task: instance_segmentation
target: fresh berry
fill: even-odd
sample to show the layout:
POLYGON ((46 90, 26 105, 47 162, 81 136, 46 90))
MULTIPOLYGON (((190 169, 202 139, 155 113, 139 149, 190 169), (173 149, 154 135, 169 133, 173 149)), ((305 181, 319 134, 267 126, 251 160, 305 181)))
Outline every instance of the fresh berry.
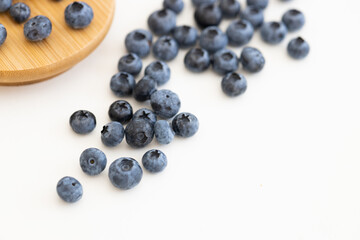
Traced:
POLYGON ((136 119, 129 122, 125 129, 125 133, 126 141, 131 147, 136 148, 140 148, 144 147, 150 143, 152 141, 154 134, 153 124, 152 124, 147 120, 136 119))
POLYGON ((71 203, 73 203, 81 199, 83 192, 82 186, 79 181, 72 177, 67 176, 63 178, 58 181, 56 189, 58 194, 60 198, 66 202, 71 203))
POLYGON ((96 124, 96 119, 93 113, 90 112, 86 110, 81 110, 74 112, 71 116, 69 121, 70 123, 71 128, 77 133, 81 134, 85 134, 89 133, 95 128, 96 124))
POLYGON ((148 151, 143 155, 142 160, 142 164, 145 169, 152 173, 158 173, 164 170, 167 165, 167 158, 165 154, 161 151, 159 150, 153 149, 148 151))
POLYGON ((52 30, 52 24, 50 20, 46 17, 41 15, 39 15, 32 18, 25 23, 24 28, 24 34, 26 38, 30 41, 40 41, 48 37, 50 34, 52 30))
POLYGON ((184 113, 180 113, 177 115, 175 117, 172 121, 172 127, 176 135, 180 136, 185 138, 193 136, 198 130, 199 126, 199 123, 197 117, 191 113, 183 112, 184 113))
POLYGON ((168 34, 175 28, 176 24, 176 14, 171 10, 167 9, 164 9, 156 11, 149 16, 148 21, 148 25, 152 32, 155 34, 160 36, 168 34))
POLYGON ((123 100, 117 100, 110 105, 108 112, 108 114, 111 120, 114 121, 120 122, 121 124, 125 124, 129 122, 131 119, 133 115, 133 111, 132 107, 127 101, 123 100))
POLYGON ((7 31, 5 27, 3 26, 5 25, 0 24, 0 46, 4 43, 7 37, 7 31))
POLYGON ((224 93, 229 96, 232 97, 238 96, 242 94, 246 91, 247 87, 247 82, 245 77, 238 73, 234 72, 228 74, 222 79, 221 86, 224 93))
POLYGON ((254 33, 254 29, 252 25, 248 20, 243 19, 241 20, 236 20, 231 23, 228 27, 226 31, 227 36, 229 41, 229 44, 233 46, 242 46, 248 43, 249 43, 252 38, 254 33))
POLYGON ((239 14, 241 14, 241 18, 246 20, 250 22, 253 25, 254 29, 260 28, 264 21, 264 15, 262 10, 255 7, 251 7, 251 6, 246 8, 239 14))
POLYGON ((101 139, 104 145, 109 146, 107 147, 112 147, 116 146, 121 143, 124 137, 124 129, 123 125, 119 122, 113 121, 103 126, 103 128, 101 132, 101 139))
POLYGON ((283 41, 287 33, 287 30, 285 24, 281 22, 267 22, 263 24, 261 28, 261 36, 263 40, 267 43, 272 44, 278 44, 283 41))
POLYGON ((184 3, 183 0, 164 0, 163 3, 163 7, 171 10, 177 14, 178 14, 182 11, 184 7, 184 3))
POLYGON ((221 10, 218 6, 218 5, 214 3, 215 4, 203 4, 196 8, 195 15, 194 15, 196 22, 201 28, 205 28, 211 26, 218 26, 220 23, 222 19, 222 14, 221 10))
POLYGON ((12 0, 0 0, 0 13, 5 12, 10 8, 12 4, 12 0))
POLYGON ((157 117, 154 112, 146 108, 142 108, 138 110, 134 113, 134 114, 132 119, 135 120, 140 119, 138 120, 143 120, 147 121, 152 125, 154 125, 156 123, 157 119, 157 117))
POLYGON ((135 99, 140 102, 145 101, 150 99, 151 94, 155 92, 156 90, 156 81, 152 78, 149 76, 145 75, 135 86, 133 93, 135 99))
POLYGON ((112 76, 110 83, 110 87, 113 93, 118 96, 120 97, 131 96, 133 92, 133 90, 135 86, 135 81, 134 76, 126 72, 120 72, 112 76))
POLYGON ((84 173, 93 176, 100 174, 105 168, 107 163, 107 159, 104 153, 100 150, 96 148, 89 148, 85 150, 84 150, 80 156, 80 165, 84 173))
POLYGON ((192 0, 192 2, 195 6, 199 6, 205 4, 212 4, 216 2, 216 0, 192 0))
POLYGON ((119 72, 126 72, 133 75, 134 76, 138 75, 141 71, 142 67, 142 62, 139 56, 133 53, 130 53, 120 58, 119 62, 118 63, 118 68, 119 72))
POLYGON ((161 144, 169 144, 173 139, 175 134, 168 121, 166 120, 159 120, 155 123, 154 128, 154 133, 157 141, 161 144))
POLYGON ((126 37, 125 41, 125 45, 128 51, 128 52, 133 53, 140 57, 141 58, 148 56, 150 52, 152 43, 152 35, 149 31, 141 29, 137 29, 129 33, 126 37))
POLYGON ((306 57, 309 54, 310 48, 309 44, 302 38, 301 37, 297 37, 297 38, 291 40, 288 45, 287 49, 288 53, 292 58, 297 59, 302 59, 306 57))
POLYGON ((162 89, 155 92, 151 95, 150 103, 156 115, 162 118, 166 119, 171 118, 177 114, 180 108, 181 104, 180 100, 177 94, 169 90, 162 89))
POLYGON ((205 49, 199 48, 193 48, 189 50, 185 56, 184 60, 185 66, 187 69, 193 72, 202 72, 208 69, 210 65, 210 58, 209 54, 205 49))
POLYGON ((220 0, 220 2, 219 6, 222 12, 224 18, 235 18, 240 12, 241 7, 239 1, 235 0, 220 0))
POLYGON ((198 36, 198 32, 197 32, 196 28, 184 25, 183 26, 179 26, 174 29, 173 32, 173 36, 179 45, 180 48, 187 48, 196 45, 197 40, 198 36))
POLYGON ((232 51, 228 49, 223 49, 218 51, 214 54, 213 61, 213 67, 214 71, 221 75, 225 75, 226 74, 237 70, 238 68, 239 63, 236 54, 232 51))
POLYGON ((303 13, 295 9, 292 9, 288 11, 282 16, 282 21, 286 26, 288 31, 291 32, 299 30, 304 26, 305 22, 305 17, 303 13))
POLYGON ((174 59, 177 55, 179 50, 179 47, 177 43, 172 37, 168 36, 162 36, 156 41, 153 47, 153 53, 156 58, 163 61, 170 61, 174 59))
POLYGON ((269 0, 247 0, 247 5, 250 6, 255 7, 260 9, 264 9, 268 6, 269 0))
POLYGON ((93 10, 87 3, 79 1, 75 1, 67 6, 65 10, 65 20, 66 22, 71 28, 76 29, 82 29, 86 27, 90 24, 93 19, 94 15, 93 10))
POLYGON ((155 80, 158 86, 162 85, 169 81, 170 79, 171 72, 170 69, 166 63, 162 61, 155 61, 151 63, 145 68, 145 75, 155 80))
POLYGON ((200 36, 200 46, 206 50, 211 54, 214 53, 219 50, 225 48, 225 47, 228 43, 228 39, 225 33, 222 32, 219 28, 215 26, 211 26, 203 30, 200 36))
POLYGON ((17 23, 21 23, 27 20, 30 16, 30 10, 29 6, 24 3, 20 2, 18 2, 11 6, 9 11, 10 15, 17 23))
POLYGON ((241 51, 240 61, 243 67, 243 69, 249 72, 255 73, 261 71, 263 68, 265 64, 265 60, 262 54, 258 49, 250 47, 246 47, 241 51))
POLYGON ((130 189, 138 185, 142 178, 143 172, 140 166, 136 160, 132 158, 128 157, 123 157, 116 160, 111 164, 109 168, 109 172, 108 176, 112 184, 116 187, 121 189, 126 190, 130 189))

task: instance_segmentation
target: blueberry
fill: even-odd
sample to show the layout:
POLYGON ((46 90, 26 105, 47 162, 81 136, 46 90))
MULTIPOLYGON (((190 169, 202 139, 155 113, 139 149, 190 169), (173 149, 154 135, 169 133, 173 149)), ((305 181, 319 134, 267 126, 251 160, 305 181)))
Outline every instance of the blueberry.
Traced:
POLYGON ((233 18, 237 16, 240 12, 241 7, 239 1, 235 0, 220 0, 220 2, 219 6, 222 12, 224 18, 233 18))
POLYGON ((133 111, 132 107, 127 101, 123 100, 117 100, 110 105, 108 112, 108 114, 111 120, 114 121, 120 122, 121 124, 125 124, 129 122, 131 119, 133 115, 133 111))
POLYGON ((137 119, 133 119, 135 120, 130 121, 128 125, 126 126, 125 131, 126 142, 132 147, 135 148, 140 148, 144 147, 149 144, 152 140, 154 135, 154 131, 153 126, 148 120, 137 119))
POLYGON ((193 48, 189 50, 185 56, 184 60, 185 66, 188 69, 193 72, 202 72, 208 69, 210 65, 210 57, 208 53, 205 49, 199 48, 193 48))
POLYGON ((255 73, 261 71, 263 68, 265 64, 265 60, 262 54, 258 49, 250 47, 246 47, 241 51, 240 61, 243 67, 243 69, 249 72, 255 73))
POLYGON ((120 58, 119 62, 118 63, 118 68, 119 72, 126 72, 131 74, 134 76, 138 75, 141 71, 142 67, 142 62, 138 55, 134 54, 135 53, 130 53, 120 58))
POLYGON ((86 110, 78 110, 72 114, 69 121, 70 123, 71 128, 77 133, 81 134, 85 134, 89 133, 95 128, 96 124, 96 119, 93 113, 90 112, 86 110))
POLYGON ((163 3, 163 7, 171 10, 177 14, 178 14, 182 11, 184 7, 184 3, 183 0, 164 0, 163 3))
POLYGON ((135 86, 135 80, 133 76, 133 75, 130 74, 125 72, 120 72, 112 76, 110 83, 110 87, 114 94, 120 97, 131 96, 133 92, 133 90, 135 86))
POLYGON ((200 37, 200 47, 204 48, 206 50, 211 54, 214 53, 219 50, 223 49, 227 45, 228 41, 226 34, 221 31, 218 27, 212 26, 203 30, 200 37))
POLYGON ((197 40, 198 36, 198 32, 197 32, 196 28, 184 25, 183 26, 179 26, 174 29, 173 32, 173 36, 179 45, 180 48, 187 48, 196 45, 197 40))
POLYGON ((25 21, 29 18, 30 14, 30 8, 25 3, 19 2, 13 5, 12 5, 9 11, 10 15, 17 23, 21 23, 25 21))
POLYGON ((136 100, 141 102, 144 101, 149 100, 152 93, 156 91, 156 81, 152 78, 149 76, 145 75, 135 86, 133 93, 134 97, 136 100))
POLYGON ((133 116, 133 120, 137 120, 138 119, 147 121, 152 125, 154 125, 156 123, 157 119, 157 117, 154 112, 146 108, 141 108, 135 112, 133 116))
POLYGON ((138 185, 142 178, 143 172, 140 166, 136 160, 132 158, 128 157, 123 157, 116 160, 110 165, 109 169, 109 173, 108 175, 111 182, 114 186, 121 189, 126 190, 130 189, 138 185))
POLYGON ((297 59, 302 59, 306 57, 309 54, 310 48, 309 44, 302 38, 301 37, 297 37, 297 38, 291 40, 288 45, 287 48, 288 53, 292 58, 297 59))
POLYGON ((228 27, 226 31, 227 36, 229 41, 229 44, 233 46, 242 46, 248 43, 249 43, 253 36, 254 30, 252 24, 248 21, 244 19, 240 20, 236 20, 231 23, 228 27))
POLYGON ((12 0, 0 0, 0 13, 5 12, 10 8, 12 4, 12 0))
POLYGON ((200 26, 198 27, 205 28, 211 26, 218 26, 220 23, 222 19, 222 14, 221 10, 218 6, 218 5, 214 3, 215 4, 204 4, 196 8, 195 15, 194 15, 196 23, 200 26))
POLYGON ((52 24, 50 20, 46 17, 41 15, 39 15, 32 18, 25 23, 24 28, 24 34, 27 39, 31 41, 40 41, 48 37, 50 34, 52 30, 52 24))
POLYGON ((168 36, 162 36, 156 41, 153 47, 153 53, 156 58, 163 61, 170 61, 174 59, 177 55, 179 50, 179 47, 177 43, 172 37, 168 36))
POLYGON ((96 148, 87 148, 89 149, 84 150, 80 156, 80 165, 83 171, 84 172, 89 175, 94 176, 100 174, 105 168, 107 163, 107 159, 104 153, 100 150, 96 148))
POLYGON ((171 73, 170 69, 166 63, 162 61, 155 61, 151 63, 145 68, 145 75, 155 80, 157 84, 159 86, 164 84, 170 80, 170 77, 171 73))
POLYGON ((156 115, 162 118, 166 119, 171 118, 177 114, 180 108, 181 104, 180 100, 177 94, 169 90, 162 89, 155 92, 151 95, 150 103, 156 115))
POLYGON ((247 82, 245 77, 238 73, 234 72, 228 74, 222 79, 221 86, 224 93, 229 96, 232 97, 238 96, 242 94, 246 91, 247 87, 247 82))
POLYGON ((176 135, 187 138, 192 136, 198 131, 199 125, 198 119, 197 119, 195 115, 191 114, 192 113, 182 112, 184 113, 180 113, 177 115, 175 117, 172 121, 172 127, 176 135))
POLYGON ((305 22, 305 17, 303 13, 295 9, 292 9, 288 11, 282 16, 282 21, 286 26, 288 31, 291 32, 296 31, 300 29, 304 26, 305 22))
POLYGON ((164 9, 156 11, 149 16, 148 21, 148 25, 152 32, 157 35, 165 35, 170 33, 176 25, 176 14, 171 10, 167 9, 164 9))
POLYGON ((192 2, 195 6, 199 7, 198 6, 205 4, 212 4, 216 2, 216 0, 192 0, 192 2))
POLYGON ((215 53, 213 59, 213 67, 214 71, 221 75, 224 75, 231 72, 236 71, 238 68, 239 63, 236 55, 233 51, 226 49, 222 49, 215 53))
POLYGON ((154 128, 154 133, 157 140, 160 144, 169 144, 173 139, 175 134, 168 121, 164 120, 159 120, 155 123, 154 128))
POLYGON ((0 24, 0 46, 4 43, 7 37, 7 31, 5 27, 3 26, 5 25, 0 24))
POLYGON ((247 5, 250 6, 255 7, 260 9, 264 9, 268 6, 269 0, 247 0, 247 5))
POLYGON ((278 44, 283 41, 287 33, 287 30, 285 24, 281 22, 267 22, 263 24, 261 28, 261 36, 264 41, 270 44, 278 44))
POLYGON ((142 160, 142 164, 146 170, 147 170, 152 173, 158 173, 164 170, 167 165, 167 158, 165 154, 161 151, 159 150, 153 149, 148 151, 143 155, 142 160))
POLYGON ((101 139, 104 145, 109 146, 107 147, 112 147, 116 146, 121 143, 124 137, 124 129, 123 125, 119 122, 113 121, 103 126, 103 128, 101 132, 101 139))
POLYGON ((125 45, 128 51, 128 52, 133 53, 137 55, 141 58, 148 56, 150 52, 152 43, 152 35, 149 31, 141 29, 137 29, 129 33, 126 37, 125 41, 125 45))
POLYGON ((250 22, 253 25, 254 29, 260 28, 264 21, 264 15, 262 10, 255 7, 251 7, 251 6, 246 8, 239 14, 241 14, 241 18, 246 20, 250 22))
POLYGON ((65 20, 66 22, 71 28, 76 29, 82 29, 88 26, 91 22, 94 16, 94 14, 92 8, 87 3, 79 1, 75 1, 67 6, 65 10, 65 20))
POLYGON ((79 181, 72 177, 68 176, 64 177, 58 181, 56 189, 58 194, 60 198, 66 202, 71 203, 73 203, 81 199, 83 192, 82 186, 79 181))

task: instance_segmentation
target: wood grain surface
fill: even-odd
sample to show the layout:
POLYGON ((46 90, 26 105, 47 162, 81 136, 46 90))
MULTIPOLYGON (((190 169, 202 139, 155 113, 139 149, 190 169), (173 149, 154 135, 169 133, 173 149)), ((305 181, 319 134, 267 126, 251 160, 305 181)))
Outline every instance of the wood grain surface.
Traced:
MULTIPOLYGON (((0 23, 6 27, 8 35, 6 41, 0 48, 0 85, 19 85, 32 83, 48 79, 61 73, 67 70, 87 56, 97 47, 104 38, 110 27, 113 17, 115 5, 115 0, 82 0, 93 8, 94 14, 94 18, 91 24, 87 28, 79 30, 75 30, 66 25, 64 18, 64 11, 67 5, 74 1, 70 0, 56 1, 50 0, 21 0, 31 8, 31 17, 38 15, 45 15, 51 20, 53 28, 52 32, 48 38, 39 42, 31 42, 26 39, 23 33, 23 29, 24 23, 19 24, 12 20, 9 13, 0 13, 0 23)), ((19 0, 13 0, 15 4, 19 0)))

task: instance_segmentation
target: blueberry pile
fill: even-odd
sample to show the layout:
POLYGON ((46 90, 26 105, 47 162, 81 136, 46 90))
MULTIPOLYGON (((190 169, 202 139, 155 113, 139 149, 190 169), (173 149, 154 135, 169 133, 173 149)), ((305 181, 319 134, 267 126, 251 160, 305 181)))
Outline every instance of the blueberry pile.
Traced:
MULTIPOLYGON (((27 40, 35 42, 43 40, 51 35, 52 29, 52 24, 49 18, 42 15, 38 15, 30 19, 31 12, 30 8, 27 4, 20 2, 12 4, 12 0, 0 0, 0 14, 8 11, 10 16, 16 23, 21 24, 25 22, 23 30, 24 35, 27 40)), ((92 8, 84 2, 76 1, 71 3, 66 7, 64 15, 65 15, 65 21, 67 25, 74 29, 79 29, 87 27, 91 22, 94 16, 92 8)), ((4 25, 0 24, 0 46, 4 43, 7 37, 7 33, 6 29, 4 25)), ((61 1, 59 0, 53 0, 56 1, 61 1)))
MULTIPOLYGON (((244 75, 237 72, 241 64, 243 71, 254 73, 260 72, 264 68, 265 59, 260 50, 246 45, 250 42, 258 29, 263 41, 273 45, 278 44, 284 40, 288 32, 296 31, 302 28, 305 22, 305 16, 298 10, 290 10, 285 13, 280 21, 264 22, 264 12, 269 2, 268 0, 247 0, 247 7, 243 8, 237 0, 192 0, 195 10, 194 16, 197 26, 176 25, 176 16, 184 9, 184 2, 180 0, 163 0, 163 9, 154 12, 149 16, 147 21, 150 31, 143 29, 136 29, 126 35, 125 44, 128 54, 121 57, 118 63, 118 72, 110 79, 110 88, 115 95, 120 98, 132 97, 139 102, 149 102, 152 109, 142 108, 134 111, 128 100, 120 99, 111 104, 108 110, 108 115, 111 122, 104 125, 101 134, 102 143, 109 147, 114 147, 124 142, 136 149, 145 147, 155 138, 159 144, 170 144, 176 136, 187 138, 193 136, 198 131, 199 122, 196 116, 187 112, 180 112, 181 104, 179 96, 170 89, 157 89, 170 80, 171 72, 166 62, 175 59, 181 49, 187 49, 184 61, 185 66, 188 70, 198 73, 206 71, 211 66, 216 73, 222 77, 221 88, 224 93, 231 97, 242 95, 247 90, 247 81, 244 75), (157 59, 145 67, 144 74, 136 81, 143 68, 142 59, 152 54, 157 59), (224 18, 234 19, 224 32, 218 26, 224 18), (225 47, 229 45, 235 47, 244 47, 239 57, 234 51, 225 47), (153 33, 158 38, 153 42, 154 38, 153 33)), ((138 161, 130 157, 122 157, 112 162, 108 171, 108 176, 111 182, 115 187, 126 190, 135 187, 142 179, 143 171, 138 161)), ((101 150, 94 148, 88 148, 80 155, 80 166, 87 175, 98 175, 105 169, 107 161, 105 155, 101 150)), ((70 116, 70 124, 75 133, 86 134, 92 131, 96 125, 96 118, 90 111, 80 110, 70 116)), ((57 189, 59 196, 67 202, 74 202, 82 197, 82 186, 75 178, 65 177, 59 181, 57 189)), ((144 154, 142 158, 142 167, 152 173, 162 172, 167 165, 166 155, 161 150, 153 149, 144 154)), ((303 38, 299 37, 290 41, 287 50, 289 55, 297 60, 306 57, 309 52, 309 45, 303 38)))

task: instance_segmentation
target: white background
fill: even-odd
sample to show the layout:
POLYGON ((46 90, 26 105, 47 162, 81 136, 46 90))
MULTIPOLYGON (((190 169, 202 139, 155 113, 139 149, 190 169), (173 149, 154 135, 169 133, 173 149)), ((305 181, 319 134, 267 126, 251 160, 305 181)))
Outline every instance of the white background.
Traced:
MULTIPOLYGON (((210 70, 202 74, 194 74, 187 71, 182 63, 186 51, 181 51, 177 59, 169 63, 172 73, 171 81, 163 87, 178 92, 182 102, 181 111, 193 112, 200 120, 200 130, 192 139, 176 139, 168 146, 159 146, 154 142, 144 149, 136 150, 129 148, 124 142, 113 149, 102 145, 100 138, 101 126, 109 121, 107 111, 110 104, 117 99, 109 89, 110 77, 117 72, 117 60, 126 53, 123 42, 127 33, 136 28, 146 28, 147 15, 161 7, 161 0, 118 0, 113 25, 104 42, 87 58, 69 71, 49 81, 23 87, 0 87, 0 239, 53 239, 103 239, 110 240, 127 239, 170 239, 323 240, 360 240, 360 112, 359 44, 360 0, 331 1, 309 0, 296 0, 287 3, 271 0, 265 16, 267 20, 278 20, 285 11, 291 8, 297 8, 305 13, 307 23, 300 32, 289 34, 284 42, 277 46, 265 45, 257 32, 250 45, 260 48, 266 58, 266 66, 260 74, 245 74, 248 80, 248 90, 242 97, 228 98, 222 92, 220 86, 221 78, 210 70), (144 152, 152 148, 159 148, 168 156, 168 166, 163 173, 156 175, 145 173, 140 184, 132 190, 122 191, 113 187, 107 178, 107 169, 98 177, 88 177, 79 168, 79 155, 87 147, 98 147, 106 153, 109 165, 116 158, 127 156, 140 160, 144 152), (83 184, 84 196, 77 204, 67 204, 58 198, 55 189, 57 181, 66 174, 75 177, 83 184), (80 136, 72 132, 68 122, 71 114, 78 109, 88 109, 96 115, 98 124, 94 132, 86 136, 80 136), (309 41, 312 51, 305 61, 294 61, 286 55, 287 41, 299 35, 309 41)), ((186 6, 177 20, 177 24, 193 24, 193 8, 188 0, 186 6)), ((135 110, 146 105, 129 100, 135 110)), ((154 60, 151 56, 144 60, 144 66, 154 60)), ((220 27, 225 30, 230 21, 225 21, 220 27)), ((242 49, 234 49, 238 55, 242 49)))

